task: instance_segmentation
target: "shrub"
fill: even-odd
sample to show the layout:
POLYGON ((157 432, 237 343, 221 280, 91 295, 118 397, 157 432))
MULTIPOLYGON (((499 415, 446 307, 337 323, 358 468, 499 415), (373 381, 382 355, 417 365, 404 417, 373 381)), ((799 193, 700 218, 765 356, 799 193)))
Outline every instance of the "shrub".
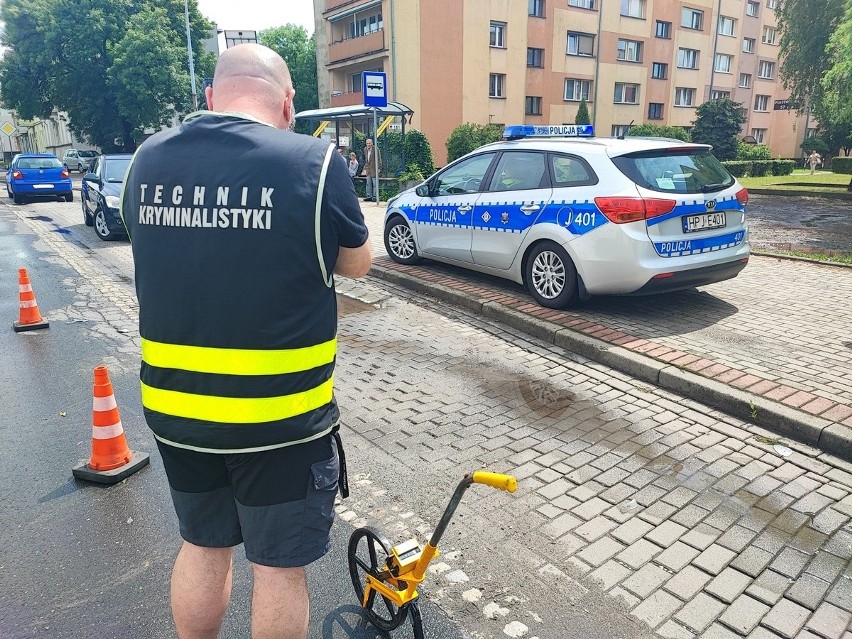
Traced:
POLYGON ((754 177, 763 177, 772 172, 772 160, 756 160, 752 162, 752 168, 750 175, 754 177))
POLYGON ((800 146, 800 147, 805 155, 809 155, 811 151, 815 150, 823 156, 827 155, 830 149, 827 143, 823 139, 812 136, 804 139, 800 146))
POLYGON ((405 160, 407 164, 407 169, 414 165, 425 175, 431 175, 435 170, 434 159, 430 144, 425 135, 420 130, 412 129, 406 132, 404 142, 405 160))
POLYGON ((852 157, 839 156, 833 158, 831 162, 831 168, 834 173, 845 174, 852 174, 852 157))
POLYGON ((691 141, 689 133, 682 127, 657 125, 646 123, 630 127, 627 136, 661 137, 681 140, 687 142, 691 141))
POLYGON ((742 177, 750 174, 752 167, 752 161, 747 161, 736 160, 732 161, 726 161, 722 162, 723 166, 735 177, 742 177))
POLYGON ((766 160, 771 159, 771 152, 768 146, 761 144, 749 144, 739 141, 736 157, 737 160, 766 160))
POLYGON ((792 173, 795 167, 796 163, 794 160, 785 160, 777 159, 772 161, 771 170, 773 176, 788 175, 792 173))
POLYGON ((501 128, 495 125, 480 125, 469 123, 460 125, 453 130, 446 142, 448 164, 485 144, 499 140, 502 133, 501 128))

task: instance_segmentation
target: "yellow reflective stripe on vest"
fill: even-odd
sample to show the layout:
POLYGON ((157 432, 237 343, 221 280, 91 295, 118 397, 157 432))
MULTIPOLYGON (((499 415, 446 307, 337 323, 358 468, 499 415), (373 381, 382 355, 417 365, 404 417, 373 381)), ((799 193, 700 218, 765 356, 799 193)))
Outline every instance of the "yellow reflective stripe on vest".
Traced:
POLYGON ((336 352, 336 338, 314 346, 292 349, 260 350, 217 348, 168 344, 151 341, 142 338, 142 360, 151 366, 203 373, 238 375, 274 375, 301 372, 332 363, 336 352))
POLYGON ((301 415, 330 403, 333 397, 333 379, 329 380, 310 390, 283 396, 259 398, 238 398, 201 395, 155 388, 142 383, 141 388, 142 403, 145 408, 172 416, 222 423, 247 424, 277 421, 301 415))

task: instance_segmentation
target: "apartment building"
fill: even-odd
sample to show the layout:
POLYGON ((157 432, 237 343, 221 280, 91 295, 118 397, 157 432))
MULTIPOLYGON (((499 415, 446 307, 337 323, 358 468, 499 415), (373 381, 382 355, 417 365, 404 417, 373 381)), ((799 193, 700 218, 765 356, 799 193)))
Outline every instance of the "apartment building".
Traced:
POLYGON ((445 141, 458 123, 535 124, 573 123, 580 101, 585 98, 598 135, 618 135, 632 122, 691 127, 697 106, 710 98, 727 97, 744 105, 748 118, 741 134, 769 146, 774 156, 800 158, 799 144, 815 125, 789 108, 788 94, 779 80, 779 40, 775 12, 778 0, 427 0, 314 0, 321 108, 362 104, 361 72, 382 71, 388 75, 388 99, 405 104, 415 112, 411 123, 428 137, 439 165, 445 161, 445 141))

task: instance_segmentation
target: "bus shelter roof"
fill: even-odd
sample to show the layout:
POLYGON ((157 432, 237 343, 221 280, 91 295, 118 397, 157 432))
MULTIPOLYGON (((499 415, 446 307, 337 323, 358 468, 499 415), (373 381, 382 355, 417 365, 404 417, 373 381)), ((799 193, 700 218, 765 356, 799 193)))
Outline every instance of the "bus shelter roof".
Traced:
MULTIPOLYGON (((314 120, 334 122, 344 120, 370 120, 373 116, 373 107, 361 105, 352 105, 348 106, 300 111, 296 116, 296 120, 314 120)), ((378 117, 399 116, 410 119, 414 112, 410 108, 399 102, 388 102, 387 107, 376 107, 376 113, 378 117)))

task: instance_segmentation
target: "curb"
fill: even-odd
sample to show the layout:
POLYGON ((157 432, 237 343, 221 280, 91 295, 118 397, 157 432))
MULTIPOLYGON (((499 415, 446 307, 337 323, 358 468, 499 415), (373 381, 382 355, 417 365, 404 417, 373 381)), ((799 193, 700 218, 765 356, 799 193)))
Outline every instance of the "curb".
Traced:
POLYGON ((663 389, 681 394, 742 420, 852 463, 852 427, 820 417, 748 392, 657 359, 559 325, 473 293, 424 280, 398 270, 373 262, 369 275, 415 292, 427 294, 435 298, 516 329, 663 389))
POLYGON ((802 190, 787 190, 763 188, 751 188, 745 187, 749 194, 806 197, 848 200, 852 200, 852 193, 848 192, 818 192, 802 190))

